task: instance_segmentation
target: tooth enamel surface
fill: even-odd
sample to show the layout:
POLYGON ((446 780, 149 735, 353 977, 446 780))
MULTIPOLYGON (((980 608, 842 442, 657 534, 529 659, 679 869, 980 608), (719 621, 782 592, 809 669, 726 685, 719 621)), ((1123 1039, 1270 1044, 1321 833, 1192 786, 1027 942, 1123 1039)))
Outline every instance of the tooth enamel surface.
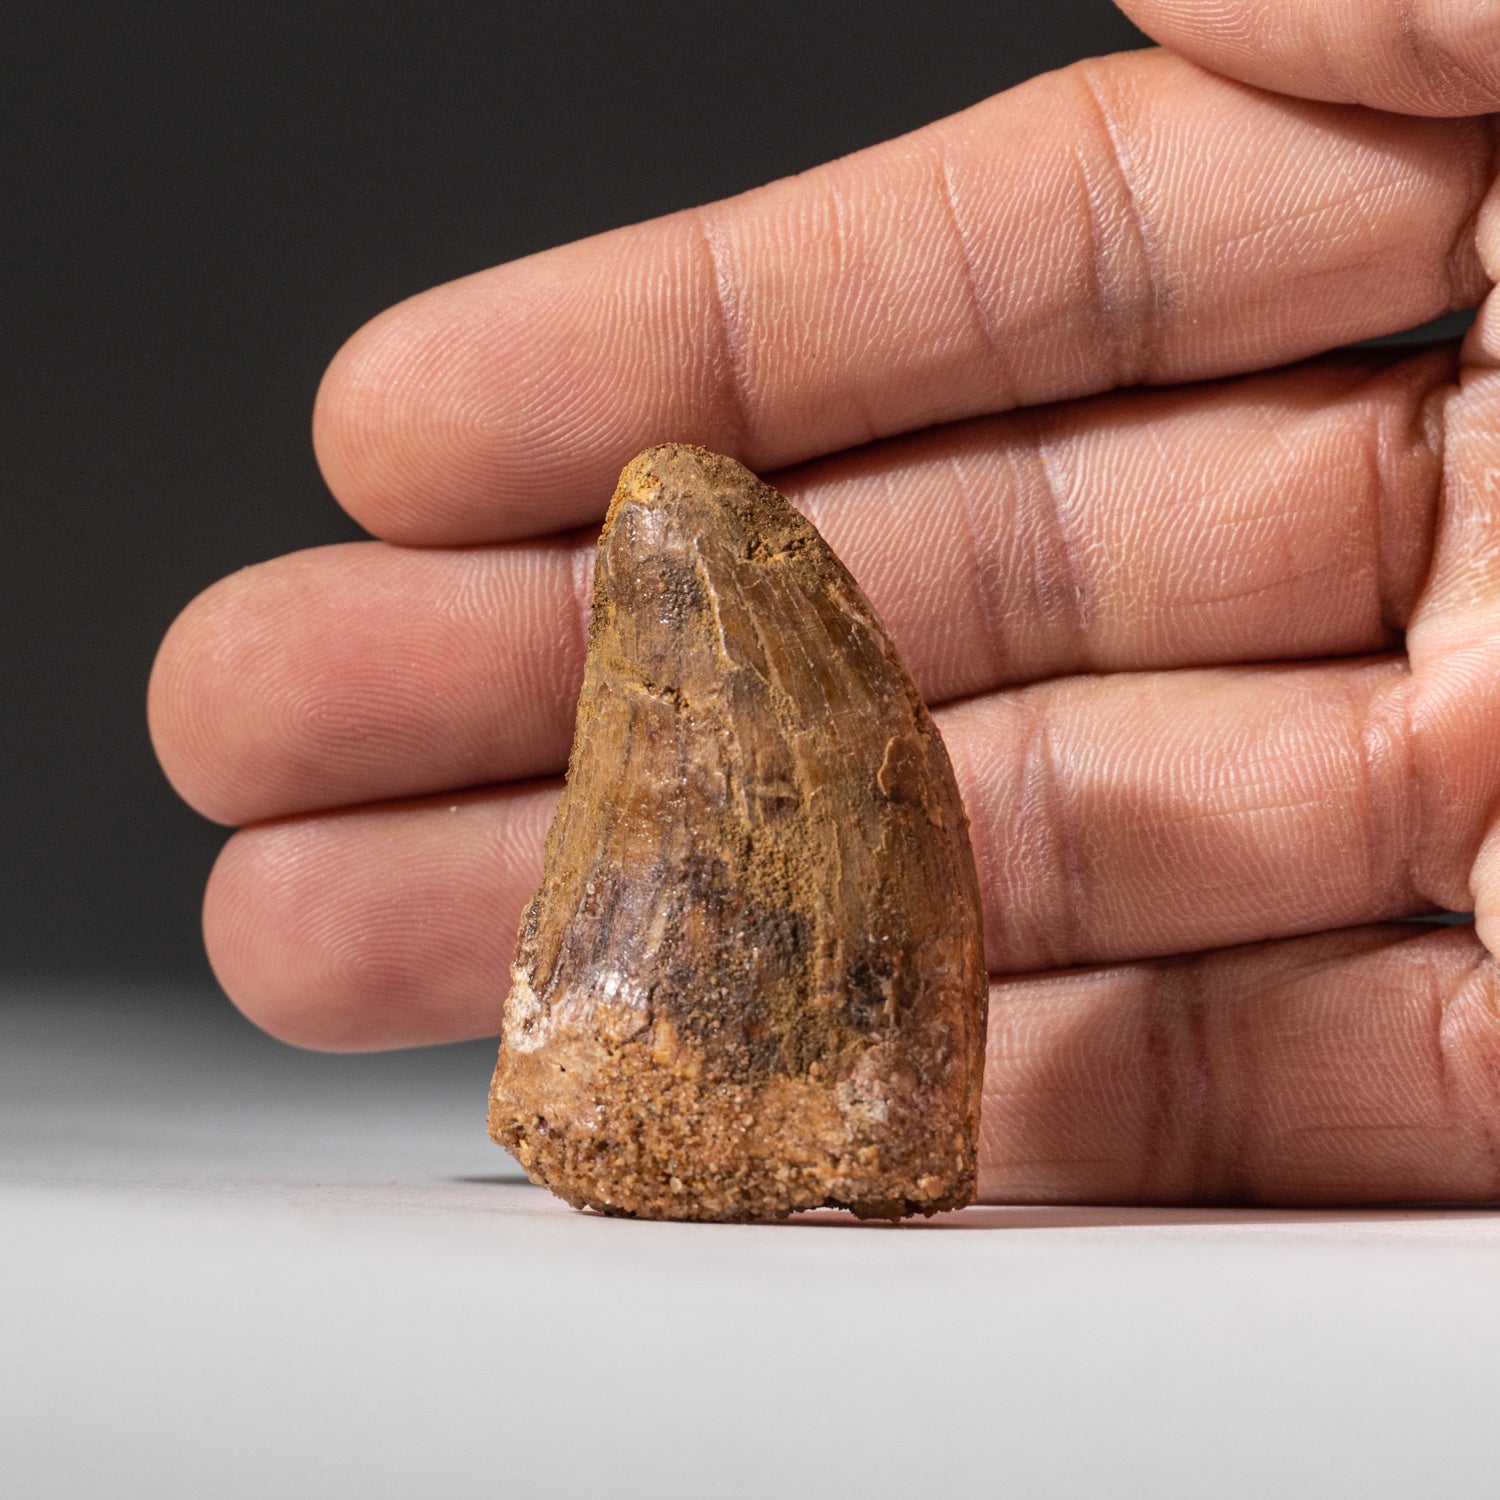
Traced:
POLYGON ((539 1180, 576 1205, 644 1217, 747 1220, 828 1204, 886 1217, 958 1206, 973 1196, 986 995, 978 890, 966 823, 945 750, 896 649, 855 583, 807 521, 737 462, 685 445, 662 445, 626 466, 600 538, 589 648, 567 785, 547 842, 545 882, 523 917, 491 1098, 490 1131, 539 1180))

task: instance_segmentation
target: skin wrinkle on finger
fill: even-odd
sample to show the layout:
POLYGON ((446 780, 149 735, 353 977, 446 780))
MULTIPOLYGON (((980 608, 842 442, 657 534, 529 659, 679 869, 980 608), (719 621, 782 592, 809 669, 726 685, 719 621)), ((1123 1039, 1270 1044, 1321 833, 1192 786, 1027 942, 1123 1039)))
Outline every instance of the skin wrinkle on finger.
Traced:
POLYGON ((1105 969, 1024 978, 992 984, 981 1145, 981 1200, 996 1202, 1279 1203, 1495 1200, 1500 1193, 1496 1135, 1500 1098, 1500 973, 1468 929, 1366 928, 1105 969))
POLYGON ((710 343, 722 352, 722 393, 718 405, 729 413, 728 433, 733 447, 744 450, 749 446, 751 423, 736 286, 727 269, 711 209, 705 208, 697 216, 699 233, 708 264, 708 281, 713 290, 712 309, 716 319, 715 334, 710 343))
MULTIPOLYGON (((1097 609, 1100 556, 1089 558, 1080 543, 1075 515, 1079 476, 1072 470, 1064 444, 1049 442, 1047 433, 1034 426, 1023 450, 1035 482, 1035 492, 1041 498, 1046 521, 1040 529, 1045 536, 1049 531, 1056 578, 1050 589, 1060 599, 1065 618, 1071 617, 1074 648, 1079 666, 1086 668, 1100 664, 1100 658, 1092 657, 1087 645, 1097 609)), ((992 517, 987 533, 992 536, 1004 518, 992 517)))
POLYGON ((979 347, 990 368, 996 399, 996 409, 1008 409, 1020 404, 1016 386, 1003 353, 1003 335, 994 325, 987 299, 982 295, 976 269, 976 252, 961 200, 955 186, 953 165, 949 158, 948 150, 940 147, 936 155, 936 169, 941 187, 939 200, 946 208, 958 260, 972 313, 973 324, 979 347))
POLYGON ((1108 70, 1079 66, 1076 76, 1085 99, 1084 116, 1093 115, 1099 169, 1091 172, 1087 152, 1075 148, 1089 212, 1091 259, 1100 325, 1114 353, 1112 386, 1134 385, 1151 380, 1158 367, 1159 331, 1181 294, 1162 266, 1155 233, 1143 208, 1139 172, 1129 160, 1128 130, 1117 123, 1108 70), (1096 190, 1094 179, 1102 173, 1114 192, 1096 190), (1111 210, 1101 207, 1112 200, 1111 210))
MULTIPOLYGON (((1396 645, 1428 561, 1439 476, 1436 428, 1415 416, 1454 372, 1450 353, 1345 357, 1187 391, 1135 392, 974 422, 862 450, 783 476, 783 491, 815 520, 873 599, 930 702, 941 702, 1067 674, 1366 652, 1396 645)), ((234 574, 189 606, 164 643, 150 694, 157 749, 174 784, 201 812, 231 822, 561 771, 567 752, 586 636, 592 532, 498 549, 405 550, 369 543, 322 549, 234 574)))
POLYGON ((907 137, 713 206, 611 233, 449 284, 392 309, 355 336, 334 361, 319 396, 314 435, 327 478, 342 503, 377 535, 418 544, 487 542, 596 520, 622 462, 664 436, 705 442, 764 470, 935 423, 1102 390, 1123 378, 1198 380, 1288 360, 1472 304, 1483 291, 1469 230, 1490 151, 1486 128, 1475 121, 1413 121, 1268 96, 1210 76, 1165 54, 1145 52, 1085 64, 1037 80, 907 137), (1222 190, 1202 193, 1205 172, 1222 190))

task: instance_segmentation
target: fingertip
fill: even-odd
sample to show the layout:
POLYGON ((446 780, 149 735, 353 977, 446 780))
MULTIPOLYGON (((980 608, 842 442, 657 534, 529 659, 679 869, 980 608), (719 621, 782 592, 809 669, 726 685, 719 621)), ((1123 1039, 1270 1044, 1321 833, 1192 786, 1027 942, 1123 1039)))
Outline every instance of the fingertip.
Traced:
POLYGON ((508 968, 522 909, 539 882, 543 837, 557 800, 554 786, 529 785, 295 818, 243 828, 228 840, 210 875, 203 905, 203 937, 212 968, 226 994, 259 1028, 292 1045, 320 1051, 364 1051, 466 1040, 498 1033, 508 968))
POLYGON ((497 1031, 510 941, 486 929, 483 902, 461 903, 458 911, 436 912, 429 897, 464 881, 433 878, 443 854, 413 845, 399 815, 369 810, 261 825, 238 831, 226 844, 209 877, 203 907, 203 940, 214 974, 227 995, 253 1023, 282 1042, 317 1051, 367 1051, 472 1038, 497 1031), (493 975, 493 996, 452 992, 437 976, 454 967, 434 944, 434 930, 455 933, 471 952, 469 963, 493 975))
POLYGON ((235 573, 214 583, 191 600, 171 623, 158 648, 148 680, 146 703, 148 731, 161 768, 173 790, 195 811, 211 821, 230 826, 237 821, 232 780, 220 751, 219 712, 228 654, 215 643, 214 623, 227 599, 241 587, 242 573, 235 573))
POLYGON ((215 582, 192 599, 170 626, 160 646, 148 686, 148 719, 158 758, 172 787, 194 810, 213 821, 232 826, 306 807, 356 799, 330 796, 324 783, 329 765, 340 767, 339 749, 362 744, 365 726, 350 722, 323 687, 323 679, 356 683, 381 668, 363 659, 358 644, 325 629, 316 642, 311 638, 320 623, 314 604, 336 576, 338 559, 375 544, 358 543, 313 549, 245 567, 215 582), (288 657, 311 658, 315 651, 321 677, 305 682, 284 669, 288 657))
POLYGON ((632 388, 620 385, 621 364, 629 364, 633 383, 652 389, 663 381, 601 335, 611 276, 633 267, 651 273, 640 237, 625 231, 558 249, 434 288, 383 312, 355 333, 329 363, 314 404, 314 451, 333 495, 354 520, 381 539, 413 546, 464 545, 508 540, 572 528, 601 518, 622 466, 638 448, 632 388))
POLYGON ((285 1044, 322 1052, 359 1052, 430 1041, 434 1038, 403 1013, 393 958, 376 925, 372 941, 367 911, 340 900, 328 842, 313 823, 290 823, 243 829, 229 838, 210 873, 203 904, 203 939, 211 967, 223 991, 254 1025, 285 1044))
POLYGON ((461 299, 441 288, 387 309, 352 335, 330 362, 315 399, 312 432, 315 455, 333 495, 354 520, 375 535, 391 541, 414 544, 477 540, 474 509, 455 506, 453 497, 496 488, 495 428, 504 428, 503 415, 487 409, 475 394, 487 385, 476 366, 474 342, 465 336, 461 299))
POLYGON ((316 977, 331 1004, 312 1008, 303 999, 302 986, 309 976, 300 973, 295 950, 302 945, 287 941, 286 924, 294 870, 282 831, 263 828, 238 832, 226 842, 211 871, 205 892, 202 915, 203 940, 210 965, 224 993, 251 1022, 280 1042, 319 1051, 363 1050, 350 1039, 359 1033, 349 1023, 352 977, 338 972, 338 966, 321 963, 316 977), (280 889, 283 899, 269 899, 280 889))

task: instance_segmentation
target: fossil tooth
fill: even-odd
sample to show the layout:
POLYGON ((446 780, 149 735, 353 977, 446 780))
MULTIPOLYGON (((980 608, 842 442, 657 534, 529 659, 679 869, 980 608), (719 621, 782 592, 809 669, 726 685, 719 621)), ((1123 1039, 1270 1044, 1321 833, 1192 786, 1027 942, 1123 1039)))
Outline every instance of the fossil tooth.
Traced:
POLYGON ((544 883, 523 916, 490 1103, 490 1132, 533 1177, 575 1205, 648 1218, 750 1220, 826 1204, 886 1218, 964 1205, 973 1194, 986 998, 979 897, 966 820, 944 747, 896 650, 857 585, 807 521, 739 463, 692 446, 669 444, 643 452, 624 469, 599 542, 586 669, 566 789, 547 840, 544 883))

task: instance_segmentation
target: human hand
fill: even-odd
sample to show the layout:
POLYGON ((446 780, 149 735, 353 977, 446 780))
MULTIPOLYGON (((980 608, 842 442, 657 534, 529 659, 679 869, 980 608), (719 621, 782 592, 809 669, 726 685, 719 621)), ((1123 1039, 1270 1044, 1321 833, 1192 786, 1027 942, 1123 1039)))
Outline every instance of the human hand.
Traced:
MULTIPOLYGON (((1458 360, 1452 349, 1306 357, 1477 302, 1500 262, 1489 121, 1407 117, 1262 93, 1163 52, 1078 64, 889 144, 733 200, 561 248, 427 292, 375 319, 339 353, 318 396, 316 448, 334 495, 382 541, 316 549, 233 574, 190 604, 165 639, 150 688, 151 727, 167 775, 197 810, 236 825, 206 892, 205 941, 224 988, 264 1028, 299 1045, 360 1050, 495 1034, 520 910, 535 888, 581 677, 592 535, 624 460, 661 439, 699 442, 773 475, 846 561, 897 638, 945 736, 973 826, 993 978, 980 1189, 988 1200, 1278 1201, 1480 1200, 1500 1188, 1500 608, 1500 321, 1483 314, 1458 360), (1477 910, 1477 929, 1375 924, 1444 907, 1477 910)), ((1281 40, 1306 18, 1267 18, 1277 46, 1180 16, 1174 0, 1131 0, 1139 23, 1260 84, 1432 113, 1496 109, 1500 84, 1458 40, 1423 50, 1353 21, 1327 38, 1319 77, 1281 40)))

